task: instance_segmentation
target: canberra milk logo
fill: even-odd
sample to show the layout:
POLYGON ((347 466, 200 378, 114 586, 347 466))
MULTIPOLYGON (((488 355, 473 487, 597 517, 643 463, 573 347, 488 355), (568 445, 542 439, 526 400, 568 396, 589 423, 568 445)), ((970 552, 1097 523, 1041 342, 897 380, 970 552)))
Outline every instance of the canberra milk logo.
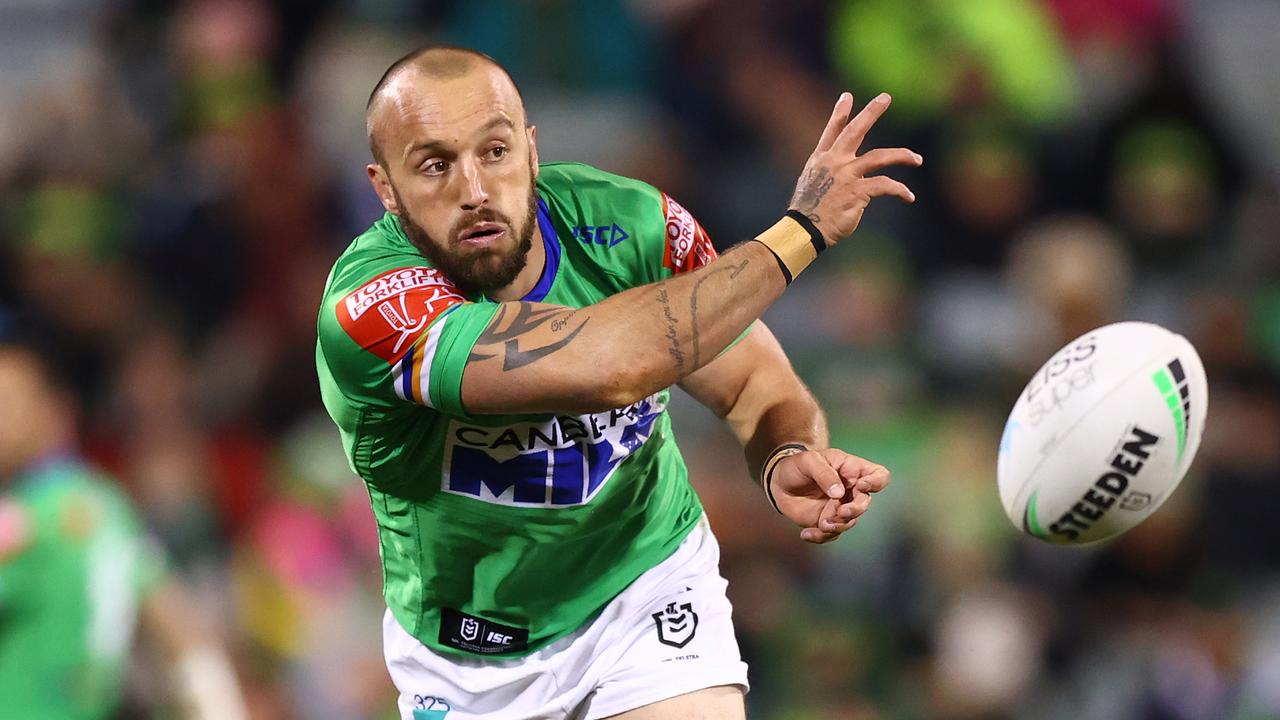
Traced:
POLYGON ((605 412, 578 416, 555 416, 541 423, 525 422, 493 427, 468 424, 454 420, 450 423, 444 454, 442 490, 498 504, 531 507, 559 507, 585 504, 603 487, 619 464, 645 444, 665 406, 656 394, 637 403, 605 412))

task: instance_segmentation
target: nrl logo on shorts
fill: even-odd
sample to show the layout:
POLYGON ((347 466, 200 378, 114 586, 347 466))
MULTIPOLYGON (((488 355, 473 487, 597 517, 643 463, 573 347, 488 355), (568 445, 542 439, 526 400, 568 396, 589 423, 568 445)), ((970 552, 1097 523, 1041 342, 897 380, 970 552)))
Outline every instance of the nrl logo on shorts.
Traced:
POLYGON ((652 614, 656 625, 659 642, 677 648, 682 648, 690 642, 694 637, 698 621, 698 616, 693 610, 690 602, 678 605, 673 602, 668 604, 665 610, 652 614))

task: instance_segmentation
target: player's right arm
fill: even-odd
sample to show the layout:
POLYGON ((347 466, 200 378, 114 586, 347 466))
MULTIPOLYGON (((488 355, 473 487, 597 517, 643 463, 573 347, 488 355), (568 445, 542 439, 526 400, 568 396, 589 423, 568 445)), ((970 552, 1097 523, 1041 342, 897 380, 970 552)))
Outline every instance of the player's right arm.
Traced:
POLYGON ((816 148, 805 167, 790 204, 789 216, 751 242, 740 244, 697 271, 631 289, 579 310, 529 302, 504 302, 474 343, 461 380, 460 401, 469 413, 510 413, 552 411, 596 412, 628 405, 677 382, 711 360, 782 294, 791 278, 816 256, 818 246, 828 247, 854 232, 871 198, 890 195, 912 203, 915 195, 901 182, 873 173, 893 165, 920 165, 920 156, 904 148, 873 150, 857 154, 868 130, 889 106, 888 95, 878 96, 851 120, 853 98, 847 93, 840 97, 816 148))

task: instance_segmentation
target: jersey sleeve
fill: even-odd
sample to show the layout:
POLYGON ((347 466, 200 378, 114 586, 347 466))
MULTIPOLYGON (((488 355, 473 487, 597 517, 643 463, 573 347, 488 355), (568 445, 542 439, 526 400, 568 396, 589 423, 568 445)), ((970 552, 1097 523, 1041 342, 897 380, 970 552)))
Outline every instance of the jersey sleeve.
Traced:
POLYGON ((497 304, 470 302, 439 270, 421 265, 421 258, 398 256, 336 270, 322 308, 319 329, 321 359, 338 390, 349 399, 381 407, 409 401, 455 415, 464 414, 461 399, 461 377, 474 343, 497 312, 497 304))
POLYGON ((690 212, 665 192, 657 191, 661 201, 660 233, 657 242, 661 244, 661 274, 658 279, 694 271, 708 264, 717 258, 717 253, 707 232, 690 212))

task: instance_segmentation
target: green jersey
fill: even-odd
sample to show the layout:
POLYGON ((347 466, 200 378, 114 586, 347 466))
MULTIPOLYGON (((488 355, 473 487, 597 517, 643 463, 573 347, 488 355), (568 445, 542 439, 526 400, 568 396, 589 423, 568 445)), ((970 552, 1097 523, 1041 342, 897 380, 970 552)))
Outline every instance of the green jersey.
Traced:
POLYGON ((49 459, 9 481, 0 491, 0 715, 28 720, 110 718, 119 702, 140 600, 164 576, 159 553, 146 542, 127 501, 111 482, 70 458, 49 459))
MULTIPOLYGON (((425 645, 443 652, 522 656, 579 628, 632 581, 672 553, 703 513, 670 429, 667 389, 630 406, 593 414, 474 415, 461 400, 461 376, 475 341, 495 316, 498 305, 481 297, 467 297, 410 244, 394 215, 387 214, 353 242, 335 263, 326 287, 318 323, 317 363, 324 403, 339 428, 354 472, 365 480, 378 523, 386 603, 401 625, 425 645)), ((596 303, 615 293, 700 267, 716 257, 709 238, 692 216, 672 199, 648 185, 578 164, 557 162, 540 167, 537 218, 547 256, 541 279, 524 300, 577 308, 596 303)))

